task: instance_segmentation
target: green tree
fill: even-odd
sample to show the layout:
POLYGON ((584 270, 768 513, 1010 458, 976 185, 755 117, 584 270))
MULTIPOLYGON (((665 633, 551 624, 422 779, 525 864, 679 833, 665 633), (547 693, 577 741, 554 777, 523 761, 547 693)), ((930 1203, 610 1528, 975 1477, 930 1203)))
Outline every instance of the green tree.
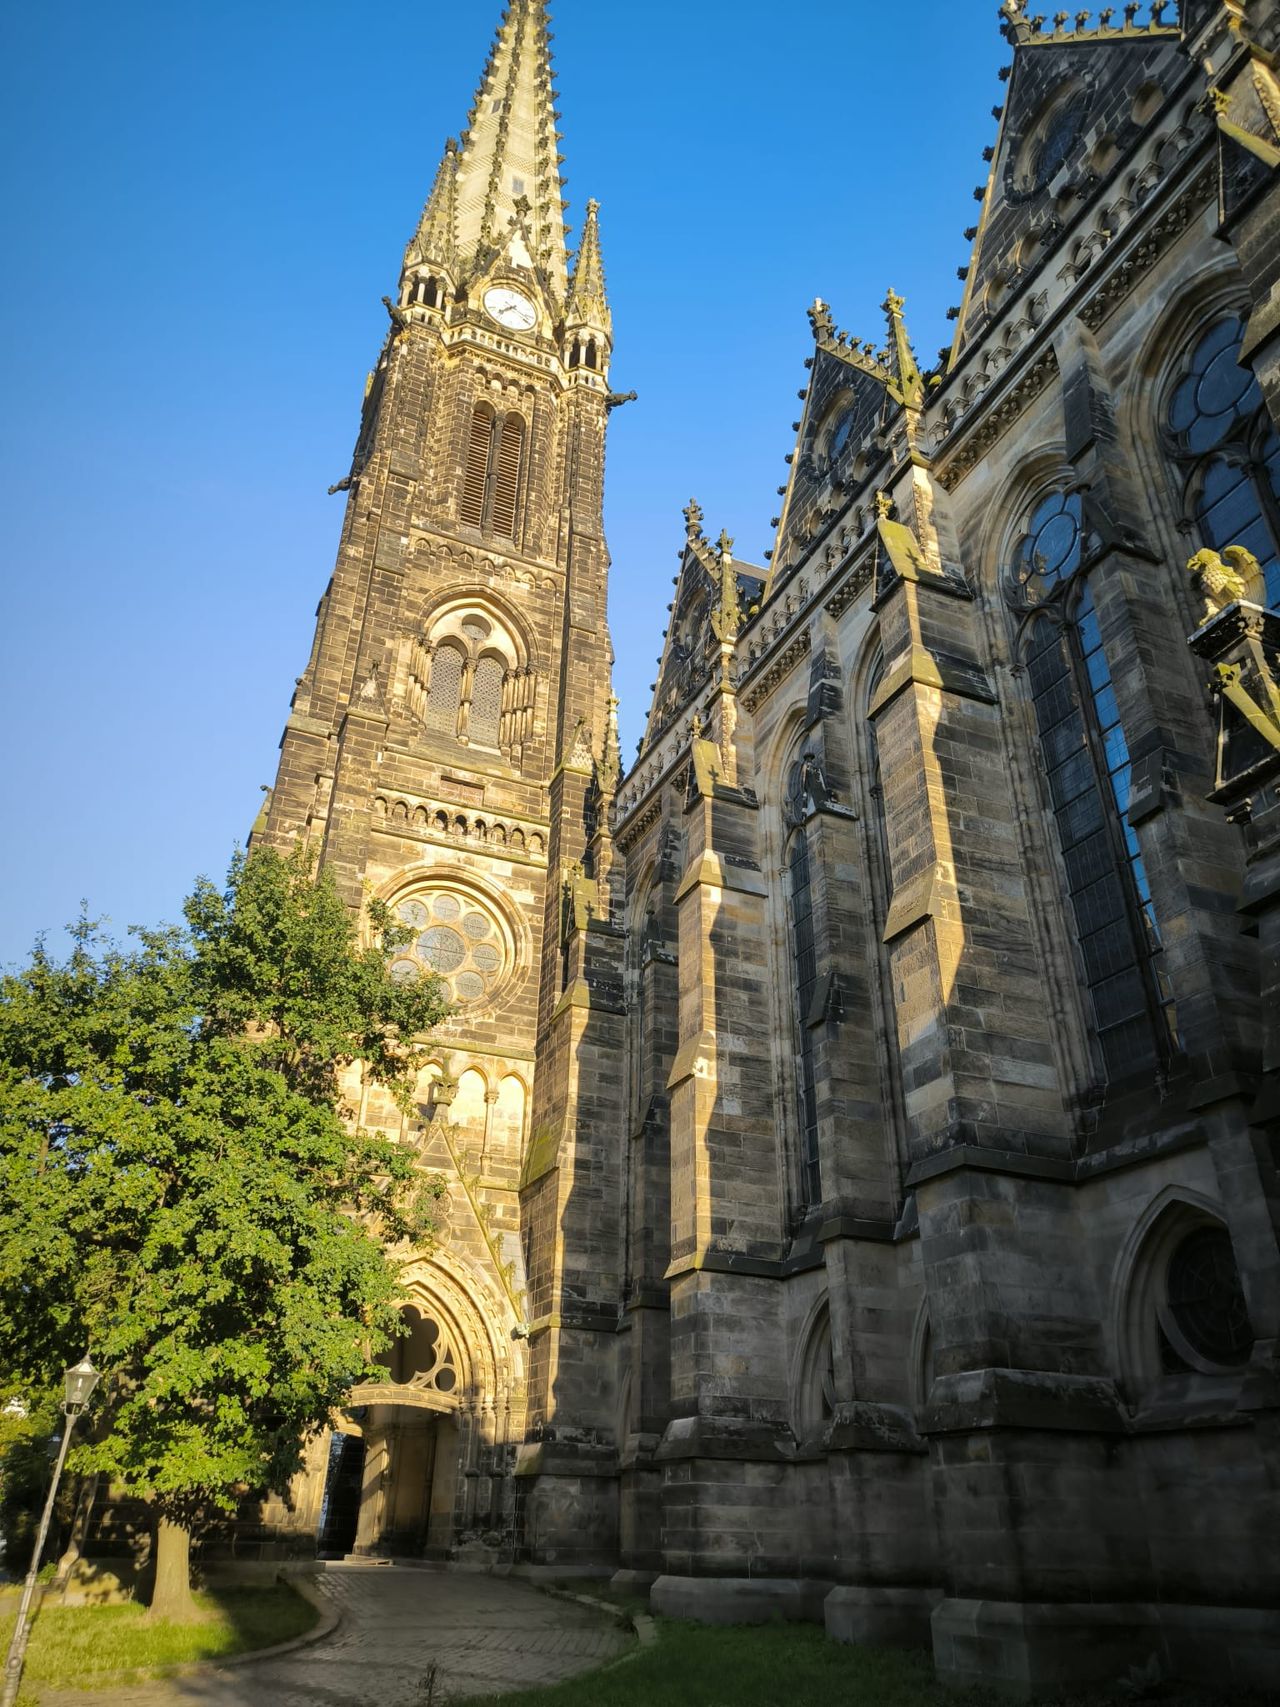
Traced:
POLYGON ((202 879, 185 905, 186 927, 136 931, 122 948, 82 919, 65 962, 38 946, 28 966, 0 981, 0 1390, 48 1391, 86 1347, 105 1374, 92 1426, 72 1461, 150 1500, 156 1523, 153 1618, 190 1617, 189 1538, 206 1512, 232 1509, 247 1492, 283 1490, 300 1463, 303 1444, 398 1331, 396 1247, 429 1242, 440 1182, 419 1172, 411 1148, 356 1128, 342 1093, 361 1073, 387 1087, 407 1110, 426 1032, 448 1011, 437 979, 402 985, 389 977, 389 955, 410 936, 378 903, 368 909, 373 946, 364 947, 329 876, 315 876, 306 854, 257 850, 235 859, 223 890, 202 879))

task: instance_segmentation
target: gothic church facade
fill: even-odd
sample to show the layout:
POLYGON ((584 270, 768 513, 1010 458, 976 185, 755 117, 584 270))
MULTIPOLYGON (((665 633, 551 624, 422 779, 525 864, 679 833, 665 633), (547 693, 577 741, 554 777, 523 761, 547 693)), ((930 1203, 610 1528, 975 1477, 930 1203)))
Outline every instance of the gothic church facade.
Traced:
POLYGON ((892 291, 882 342, 850 338, 820 301, 769 562, 742 564, 691 503, 659 674, 638 759, 623 776, 611 692, 602 496, 612 334, 594 202, 569 265, 546 15, 540 0, 511 0, 460 143, 450 142, 405 263, 365 402, 338 557, 255 840, 314 845, 356 909, 376 894, 419 932, 394 975, 444 977, 455 1003, 420 1086, 417 1122, 354 1086, 361 1121, 399 1134, 450 1184, 446 1226, 407 1272, 409 1333, 263 1528, 315 1537, 322 1548, 618 1573, 677 1615, 814 1618, 841 1639, 928 1641, 946 1678, 997 1677, 1023 1692, 1142 1661, 1257 1683, 1280 1671, 1280 1246, 1277 941, 1280 696, 1253 702, 1246 790, 1206 702, 1205 606, 1184 565, 1240 566, 1263 675, 1273 667, 1280 584, 1280 26, 1269 0, 1203 0, 1043 21, 1005 5, 1009 64, 951 347, 922 372, 892 291))

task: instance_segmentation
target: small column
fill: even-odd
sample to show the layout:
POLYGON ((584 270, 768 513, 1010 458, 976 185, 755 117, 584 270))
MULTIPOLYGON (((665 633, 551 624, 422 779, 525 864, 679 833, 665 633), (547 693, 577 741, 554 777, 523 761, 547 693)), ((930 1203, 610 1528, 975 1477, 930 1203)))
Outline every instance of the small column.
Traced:
POLYGON ((390 1445, 385 1431, 365 1428, 365 1454, 359 1513, 353 1555, 368 1556, 376 1553, 382 1536, 386 1492, 390 1471, 390 1445))

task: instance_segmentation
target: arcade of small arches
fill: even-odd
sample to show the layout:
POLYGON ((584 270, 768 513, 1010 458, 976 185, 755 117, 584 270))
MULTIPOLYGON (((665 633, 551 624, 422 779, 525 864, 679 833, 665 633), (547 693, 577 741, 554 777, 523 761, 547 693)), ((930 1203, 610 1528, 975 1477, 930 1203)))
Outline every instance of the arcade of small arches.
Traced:
POLYGON ((516 854, 541 859, 546 853, 546 839, 543 832, 483 816, 466 813, 400 797, 379 794, 374 797, 373 808, 375 819, 383 820, 399 828, 423 834, 467 840, 509 849, 516 854))

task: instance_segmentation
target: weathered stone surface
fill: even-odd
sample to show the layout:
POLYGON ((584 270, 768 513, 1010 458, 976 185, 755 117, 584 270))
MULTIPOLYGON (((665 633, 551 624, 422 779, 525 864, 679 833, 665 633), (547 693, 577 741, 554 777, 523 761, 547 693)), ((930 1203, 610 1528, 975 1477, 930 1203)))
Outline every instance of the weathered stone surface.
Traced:
MULTIPOLYGON (((452 154, 423 217, 367 403, 337 566, 285 736, 263 837, 311 840, 352 898, 450 895, 490 920, 503 972, 442 1031, 421 1153, 451 1181, 448 1239, 409 1275, 421 1308, 447 1332, 458 1385, 411 1414, 380 1389, 368 1412, 360 1543, 650 1582, 658 1608, 704 1618, 821 1617, 840 1639, 916 1640, 929 1617, 941 1673, 1027 1692, 1144 1663, 1259 1679, 1274 1659, 1280 1315, 1278 788, 1265 763, 1225 787, 1205 663, 1222 663, 1184 562, 1239 527, 1276 582, 1280 524, 1271 437, 1280 415, 1280 192, 1267 150, 1276 148, 1275 24, 1265 6, 1203 3, 1187 19, 1045 25, 1006 7, 1013 62, 952 349, 923 376, 891 292, 884 350, 848 340, 819 301, 795 453, 768 568, 738 562, 691 502, 650 720, 634 767, 622 778, 610 692, 602 492, 610 333, 593 211, 583 287, 565 300, 557 181, 549 153, 521 166, 548 267, 490 245, 510 195, 502 172, 457 215, 452 154), (520 422, 514 507, 493 483, 501 419, 520 422), (497 280, 530 303, 531 325, 500 329, 484 299, 497 280), (502 662, 497 733, 477 683, 486 649, 502 662), (1191 397, 1231 398, 1188 439, 1191 397)), ((497 68, 522 123, 503 129, 485 101, 469 149, 528 148, 547 125, 541 8, 517 0, 501 30, 497 68)), ((325 1476, 322 1456, 256 1539, 315 1533, 325 1476)), ((353 1086, 365 1122, 401 1130, 386 1102, 353 1086)))

